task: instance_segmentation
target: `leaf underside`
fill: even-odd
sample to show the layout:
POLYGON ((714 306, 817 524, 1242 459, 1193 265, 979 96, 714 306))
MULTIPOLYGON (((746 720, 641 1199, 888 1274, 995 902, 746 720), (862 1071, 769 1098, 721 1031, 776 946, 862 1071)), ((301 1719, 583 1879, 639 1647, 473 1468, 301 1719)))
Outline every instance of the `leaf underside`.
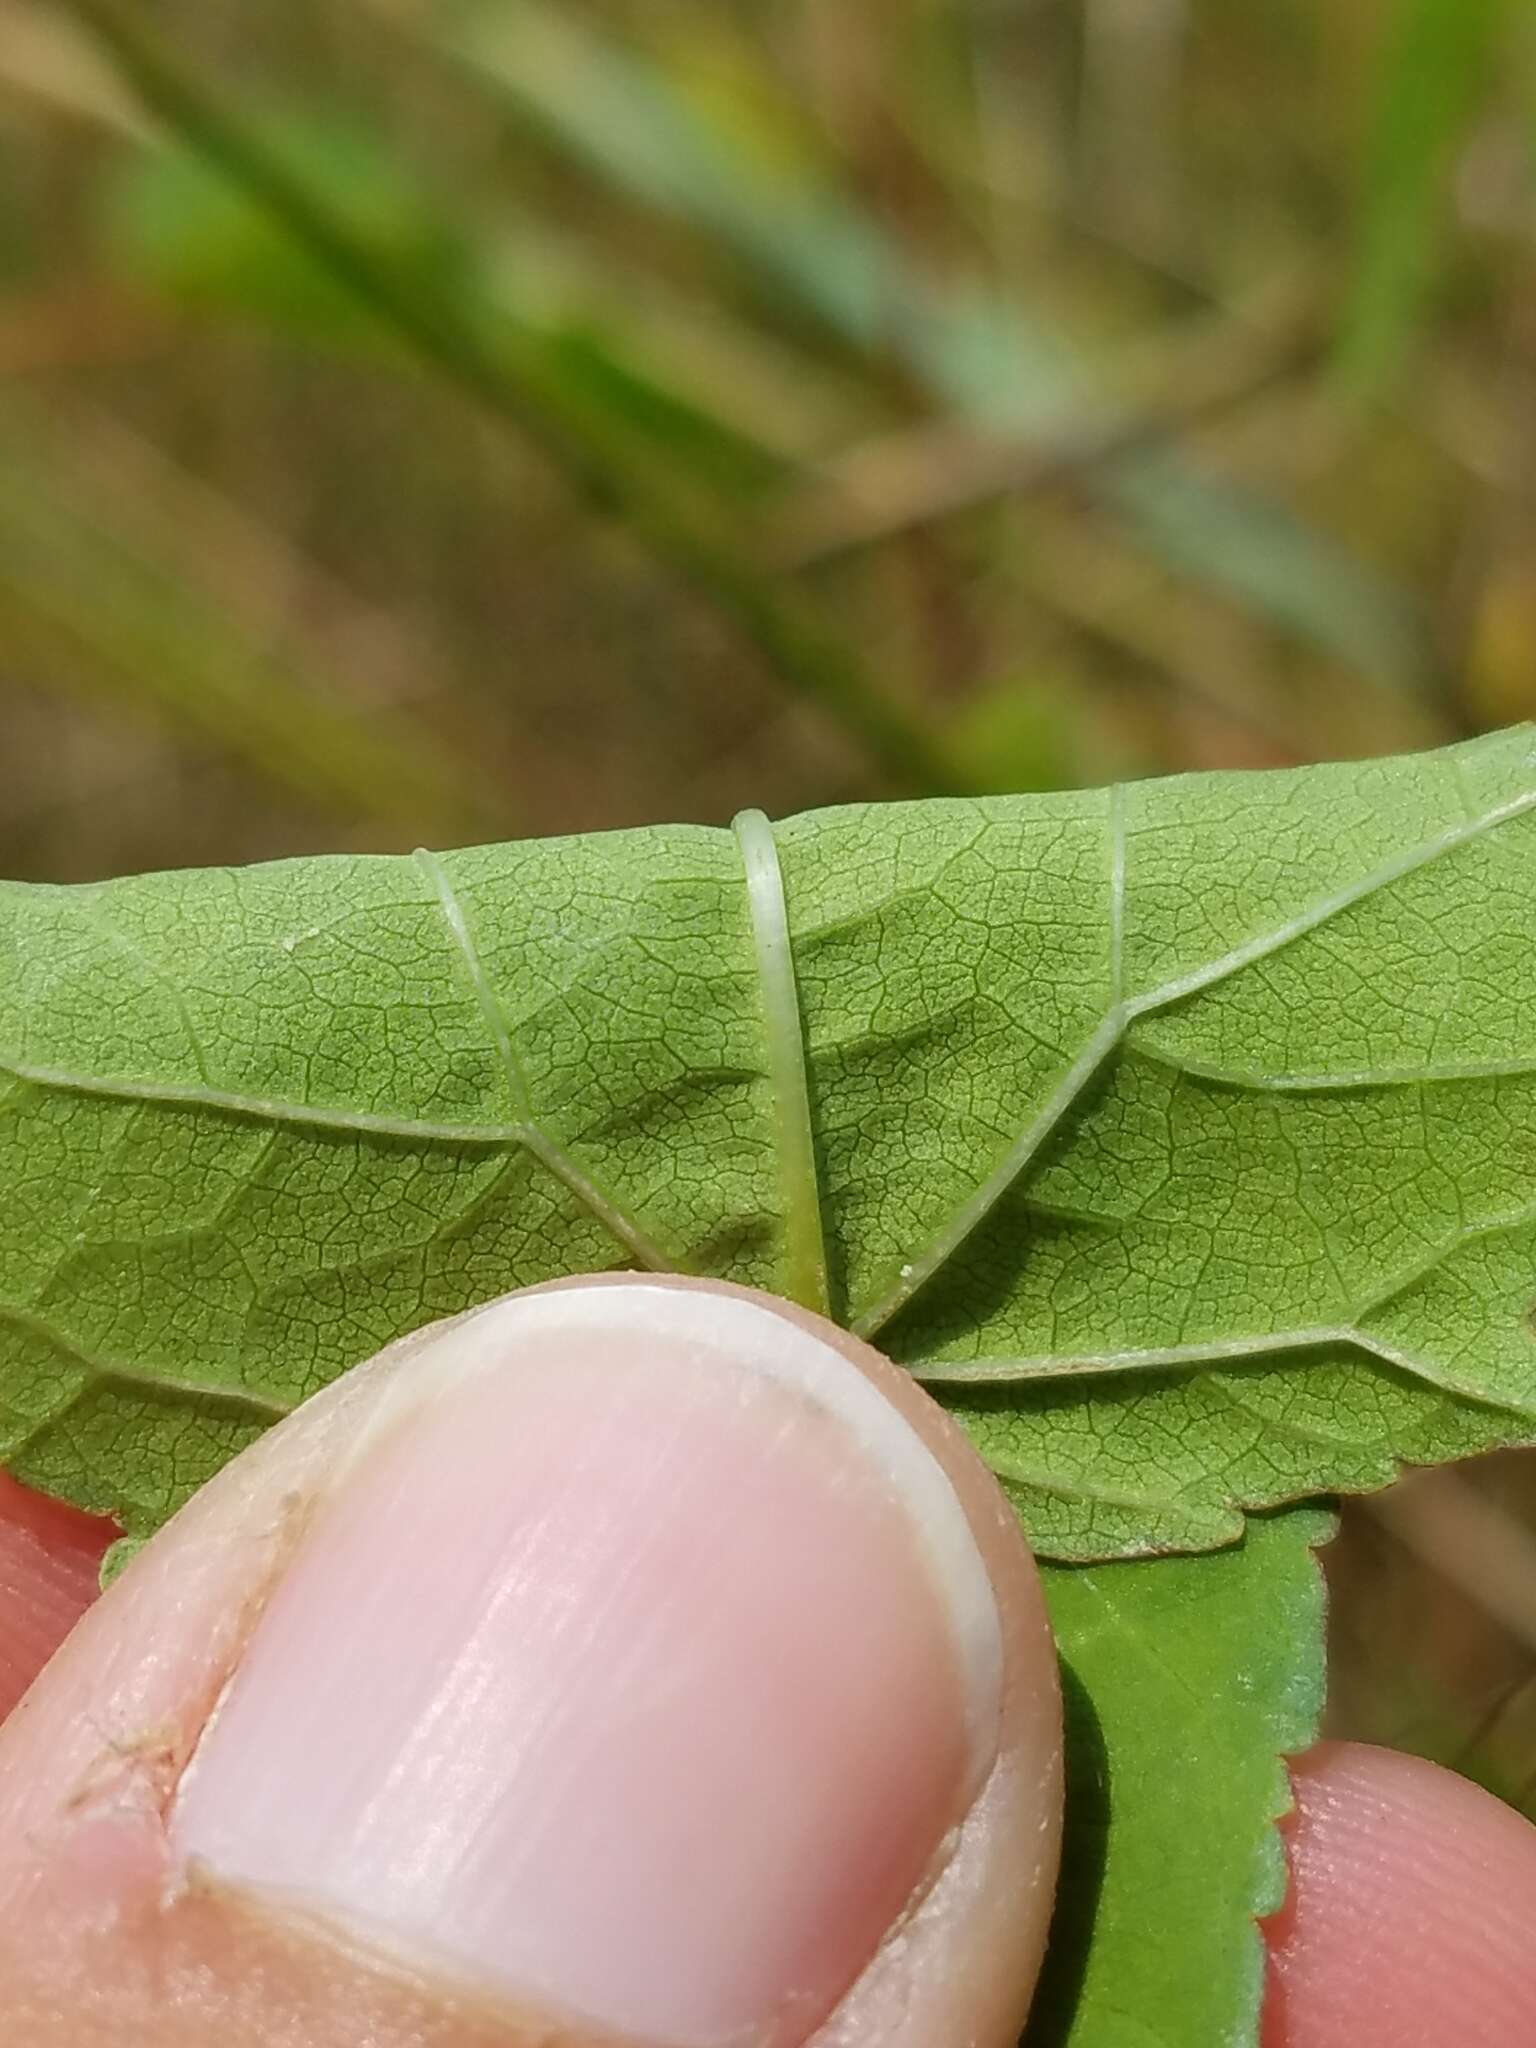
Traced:
POLYGON ((845 808, 730 832, 684 827, 403 858, 349 857, 1 892, 0 1455, 24 1478, 148 1531, 241 1444, 328 1379, 404 1331, 520 1284, 607 1266, 679 1267, 817 1299, 929 1380, 963 1417, 1043 1553, 1077 1561, 1230 1543, 1247 1508, 1385 1483, 1397 1468, 1536 1437, 1536 919, 1536 745, 1524 730, 1427 756, 1255 775, 1194 776, 1086 794, 845 808))

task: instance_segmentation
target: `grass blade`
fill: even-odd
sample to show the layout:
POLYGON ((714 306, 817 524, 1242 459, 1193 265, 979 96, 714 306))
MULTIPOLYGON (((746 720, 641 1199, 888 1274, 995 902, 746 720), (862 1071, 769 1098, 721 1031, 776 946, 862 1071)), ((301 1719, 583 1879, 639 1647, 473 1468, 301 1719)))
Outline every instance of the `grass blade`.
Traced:
POLYGON ((1359 394, 1381 390, 1401 363, 1430 274, 1436 228, 1435 211, 1454 146, 1466 129, 1479 84, 1487 73, 1504 16, 1503 0, 1399 0, 1378 80, 1362 179, 1353 276, 1337 342, 1338 367, 1345 384, 1359 394))
POLYGON ((593 504, 618 516, 649 551, 685 578, 753 642, 780 679, 853 736, 891 784, 900 788, 951 789, 957 777, 937 740, 874 684, 855 651, 811 611, 785 596, 721 536, 719 516, 699 506, 663 465, 642 460, 588 388, 578 388, 534 332, 478 317, 472 304, 411 267, 403 273, 363 220, 352 218, 307 166, 276 147, 257 125, 240 117, 120 0, 67 0, 74 14, 91 29, 153 112, 281 225, 303 251, 424 359, 495 415, 535 440, 593 504))

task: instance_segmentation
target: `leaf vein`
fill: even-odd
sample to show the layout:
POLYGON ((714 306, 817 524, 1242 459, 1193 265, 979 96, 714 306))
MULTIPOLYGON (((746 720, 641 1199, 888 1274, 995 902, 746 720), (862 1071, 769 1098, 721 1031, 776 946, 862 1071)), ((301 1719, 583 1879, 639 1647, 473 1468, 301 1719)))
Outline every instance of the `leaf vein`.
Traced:
POLYGON ((901 1265, 896 1275, 851 1322, 856 1333, 873 1337, 955 1254, 1029 1166, 1048 1137, 1121 1042, 1134 1021, 1227 979, 1246 967, 1289 946, 1373 894, 1536 809, 1536 790, 1527 791, 1390 859, 1348 885, 1327 894, 1268 933, 1257 936, 1200 967, 1131 998, 1118 985, 1127 861, 1122 786, 1109 791, 1109 878, 1111 985, 1109 1005, 1074 1062, 1041 1107, 986 1177, 964 1198, 923 1249, 901 1265))
POLYGON ((743 811, 732 824, 741 854, 762 1004, 768 1075, 774 1108, 775 1146, 783 1211, 785 1294, 820 1314, 830 1313, 829 1288, 817 1155, 811 1112, 804 1026, 797 986, 782 871, 771 823, 760 810, 743 811))
POLYGON ((210 1077, 207 1053, 181 988, 165 968, 124 932, 100 907, 97 892, 93 892, 78 906, 83 920, 92 925, 113 946, 122 952, 138 966, 152 984, 160 988, 170 1001, 184 1034, 201 1082, 207 1086, 210 1077))
POLYGON ((675 1271, 679 1264, 655 1244, 635 1220, 545 1132, 534 1118, 527 1081, 501 998, 489 979, 460 899, 439 856, 420 848, 414 857, 434 889, 449 936, 467 975, 507 1084, 511 1104, 521 1120, 522 1141, 537 1159, 583 1203, 599 1221, 641 1264, 656 1271, 675 1271))
POLYGON ((360 1135, 399 1138, 415 1142, 494 1147, 526 1145, 529 1129, 522 1123, 468 1124, 391 1115, 257 1096, 203 1086, 143 1081, 128 1077, 97 1076, 27 1062, 10 1055, 0 1055, 0 1069, 23 1085, 123 1102, 216 1111, 259 1121, 315 1128, 336 1135, 360 1135))
POLYGON ((96 1358, 42 1317, 10 1304, 0 1304, 0 1323, 38 1339, 83 1368, 93 1385, 120 1386, 152 1397, 173 1396, 197 1402, 201 1406, 270 1425, 290 1414, 295 1404, 255 1390, 225 1383, 198 1381, 120 1361, 96 1358))

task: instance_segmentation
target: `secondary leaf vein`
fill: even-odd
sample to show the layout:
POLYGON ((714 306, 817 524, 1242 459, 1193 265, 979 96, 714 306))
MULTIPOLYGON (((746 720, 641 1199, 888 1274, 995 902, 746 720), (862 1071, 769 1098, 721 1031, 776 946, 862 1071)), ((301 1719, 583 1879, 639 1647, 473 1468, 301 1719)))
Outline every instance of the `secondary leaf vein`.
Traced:
POLYGON ((678 1262, 668 1256, 630 1215, 541 1128, 533 1115, 526 1077, 513 1039, 504 1006, 485 969, 463 907, 439 856, 420 848, 414 857, 432 885, 454 948, 459 955, 505 1077, 512 1106, 519 1115, 522 1141, 544 1166, 574 1194, 612 1235, 643 1265, 657 1271, 676 1270, 678 1262))
POLYGON ((153 1369, 132 1366, 123 1361, 98 1359, 34 1312, 0 1303, 0 1323, 40 1340, 82 1368, 93 1384, 120 1386, 151 1397, 182 1397, 200 1406, 270 1426, 290 1414, 295 1404, 277 1397, 227 1383, 200 1381, 153 1369))
MULTIPOLYGON (((1104 1015, 1061 1080, 995 1166, 918 1252, 853 1320, 852 1327, 865 1338, 875 1335, 951 1259, 1024 1172, 1054 1129, 1115 1050, 1133 1021, 1210 987, 1290 945, 1377 892, 1536 809, 1536 790, 1530 790, 1391 858, 1344 887, 1331 891, 1269 932, 1260 934, 1200 967, 1135 996, 1126 996, 1113 980, 1104 1015)), ((1118 786, 1109 792, 1109 905, 1111 974, 1117 978, 1122 954, 1126 853, 1123 790, 1118 786)))

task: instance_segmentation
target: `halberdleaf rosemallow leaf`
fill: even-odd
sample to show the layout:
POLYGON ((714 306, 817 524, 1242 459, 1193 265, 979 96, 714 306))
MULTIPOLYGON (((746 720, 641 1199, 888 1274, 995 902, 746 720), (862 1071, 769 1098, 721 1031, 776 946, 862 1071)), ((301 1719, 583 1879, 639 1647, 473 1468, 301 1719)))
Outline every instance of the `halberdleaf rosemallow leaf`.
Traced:
POLYGON ((1062 1652, 1067 1736, 1067 1811, 1062 1873, 1047 1959, 1023 2048, 1240 2048, 1256 2039, 1264 1979, 1264 1953, 1256 1917, 1278 1909, 1285 1895, 1285 1863, 1273 1821, 1291 1805, 1281 1754, 1306 1748, 1314 1740, 1323 1699, 1323 1585, 1312 1547, 1332 1533, 1329 1515, 1306 1508, 1251 1519, 1242 1546, 1202 1557, 1162 1559, 1095 1568, 1046 1568, 1051 1617, 1062 1652))
POLYGON ((239 1445, 318 1386, 403 1331, 520 1284, 611 1265, 679 1266, 795 1293, 873 1337, 958 1407, 1044 1553, 1079 1560, 1230 1543, 1247 1508, 1384 1483, 1397 1467, 1536 1436, 1536 742, 1522 730, 1425 756, 1279 773, 1194 776, 1083 794, 851 807, 724 831, 682 827, 402 858, 349 857, 1 892, 0 1455, 24 1478, 149 1530, 239 1445))

